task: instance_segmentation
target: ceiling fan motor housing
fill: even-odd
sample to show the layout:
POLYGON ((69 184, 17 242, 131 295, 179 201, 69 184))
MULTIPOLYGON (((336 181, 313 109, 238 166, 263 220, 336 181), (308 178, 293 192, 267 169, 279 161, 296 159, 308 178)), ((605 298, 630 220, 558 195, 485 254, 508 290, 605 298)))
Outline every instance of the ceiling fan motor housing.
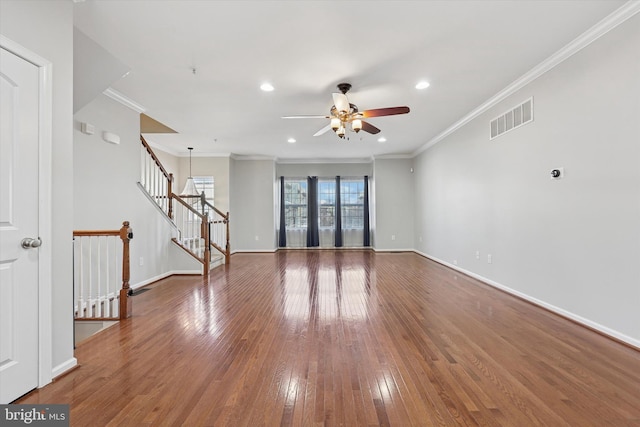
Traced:
POLYGON ((345 94, 351 89, 352 85, 348 83, 341 83, 337 85, 337 88, 342 92, 340 93, 345 94))

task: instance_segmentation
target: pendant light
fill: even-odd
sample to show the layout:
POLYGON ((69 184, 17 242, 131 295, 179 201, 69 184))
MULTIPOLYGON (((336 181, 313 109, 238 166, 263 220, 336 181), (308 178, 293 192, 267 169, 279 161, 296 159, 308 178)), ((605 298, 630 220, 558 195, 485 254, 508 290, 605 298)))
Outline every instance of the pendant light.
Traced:
POLYGON ((181 193, 180 196, 199 196, 199 192, 196 188, 192 175, 191 170, 191 159, 193 147, 188 147, 189 153, 189 176, 181 193))

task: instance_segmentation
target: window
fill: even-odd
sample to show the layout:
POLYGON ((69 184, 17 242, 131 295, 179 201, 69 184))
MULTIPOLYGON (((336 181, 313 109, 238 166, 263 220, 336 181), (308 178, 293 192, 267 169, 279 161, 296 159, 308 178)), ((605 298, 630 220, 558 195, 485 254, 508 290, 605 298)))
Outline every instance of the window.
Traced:
POLYGON ((214 176, 195 176, 193 178, 195 186, 197 190, 200 194, 204 191, 206 199, 211 205, 214 205, 214 176))
POLYGON ((335 229, 335 180, 329 180, 319 179, 318 184, 318 227, 321 229, 328 228, 335 229))
POLYGON ((342 229, 362 229, 364 226, 364 180, 361 179, 341 178, 340 198, 342 219, 342 229))
POLYGON ((306 179, 285 179, 284 191, 285 211, 285 223, 287 229, 306 228, 307 226, 307 183, 306 179))
POLYGON ((338 178, 313 178, 309 180, 302 178, 282 178, 283 190, 281 196, 281 227, 279 231, 279 245, 289 247, 360 247, 364 245, 369 246, 369 239, 368 220, 368 208, 365 204, 365 187, 366 177, 339 178, 340 188, 337 187, 338 178), (309 188, 307 182, 317 183, 317 187, 309 188), (309 200, 309 190, 315 195, 313 200, 309 200), (309 218, 313 218, 313 223, 309 223, 309 218), (311 205, 314 211, 308 211, 311 205), (340 199, 335 198, 340 193, 340 199))

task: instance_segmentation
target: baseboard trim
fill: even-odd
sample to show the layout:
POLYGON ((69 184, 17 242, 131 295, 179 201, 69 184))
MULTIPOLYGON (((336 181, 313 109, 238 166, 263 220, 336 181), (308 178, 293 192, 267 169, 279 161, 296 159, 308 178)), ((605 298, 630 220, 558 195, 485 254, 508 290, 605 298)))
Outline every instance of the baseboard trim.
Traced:
POLYGON ((172 270, 167 272, 166 272, 148 279, 142 281, 135 284, 130 285, 131 290, 136 290, 152 284, 169 277, 175 275, 197 275, 201 276, 203 271, 197 270, 172 270))
POLYGON ((387 249, 383 248, 373 248, 374 252, 378 253, 391 252, 415 252, 415 250, 413 249, 392 248, 387 249))
POLYGON ((278 250, 276 249, 242 249, 238 250, 232 251, 232 254, 239 253, 274 253, 278 250))
POLYGON ((640 350, 640 340, 635 339, 610 328, 597 323, 571 312, 555 306, 487 278, 449 263, 438 258, 416 250, 412 251, 431 260, 482 282, 497 289, 507 293, 553 313, 613 340, 636 350, 640 350))
POLYGON ((163 279, 168 277, 175 273, 169 271, 138 283, 131 285, 130 286, 131 289, 135 290, 143 287, 163 279))
POLYGON ((52 377, 54 380, 64 374, 73 369, 78 365, 78 361, 74 356, 61 364, 60 364, 53 368, 52 373, 52 377))

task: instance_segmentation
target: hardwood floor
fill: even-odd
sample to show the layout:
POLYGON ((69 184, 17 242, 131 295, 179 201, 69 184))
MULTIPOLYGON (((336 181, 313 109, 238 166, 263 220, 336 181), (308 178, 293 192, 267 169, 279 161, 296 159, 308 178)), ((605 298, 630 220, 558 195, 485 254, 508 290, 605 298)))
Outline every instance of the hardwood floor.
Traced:
POLYGON ((319 426, 428 425, 449 426, 640 426, 640 353, 541 309, 496 290, 413 253, 375 253, 367 251, 283 251, 273 254, 234 254, 230 265, 213 270, 208 279, 194 276, 173 277, 154 284, 149 291, 133 297, 133 317, 94 336, 79 345, 75 353, 82 367, 23 398, 17 403, 70 403, 71 426, 319 426))

